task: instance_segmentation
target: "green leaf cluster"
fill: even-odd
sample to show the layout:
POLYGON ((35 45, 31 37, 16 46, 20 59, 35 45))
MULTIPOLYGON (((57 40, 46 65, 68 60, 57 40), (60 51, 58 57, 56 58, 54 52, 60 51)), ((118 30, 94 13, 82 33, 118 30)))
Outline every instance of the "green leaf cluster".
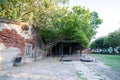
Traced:
POLYGON ((99 17, 97 13, 98 12, 90 12, 89 9, 84 8, 86 7, 77 6, 73 7, 71 11, 69 8, 70 7, 61 6, 61 3, 64 4, 68 2, 70 0, 0 0, 0 18, 8 19, 13 20, 22 21, 26 21, 31 23, 35 30, 37 30, 40 35, 45 43, 48 44, 55 41, 62 41, 66 40, 72 42, 79 42, 82 48, 86 48, 89 44, 89 42, 91 39, 96 33, 95 29, 99 27, 97 26, 102 23, 102 21, 99 17))
POLYGON ((92 42, 91 47, 92 48, 106 48, 106 49, 110 47, 110 46, 115 48, 116 47, 120 47, 120 29, 117 30, 108 34, 107 36, 99 38, 92 42))

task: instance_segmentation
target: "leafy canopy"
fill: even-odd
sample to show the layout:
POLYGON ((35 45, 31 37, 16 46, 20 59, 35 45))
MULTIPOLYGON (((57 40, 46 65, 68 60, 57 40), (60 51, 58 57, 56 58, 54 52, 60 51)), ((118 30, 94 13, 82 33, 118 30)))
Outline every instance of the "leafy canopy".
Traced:
POLYGON ((93 43, 92 41, 91 48, 109 48, 111 46, 112 47, 116 47, 120 46, 120 29, 117 30, 108 34, 107 36, 96 39, 93 43))
POLYGON ((98 12, 90 12, 89 9, 84 8, 86 7, 76 6, 71 9, 73 10, 69 10, 68 7, 61 7, 60 5, 61 3, 64 4, 68 2, 70 0, 0 0, 0 18, 11 19, 9 20, 26 21, 32 23, 33 27, 39 32, 42 39, 46 44, 46 45, 53 42, 57 42, 61 41, 66 40, 74 42, 78 42, 80 43, 82 48, 84 48, 88 46, 89 42, 91 39, 96 33, 95 29, 99 27, 97 26, 102 23, 102 21, 99 17, 97 13, 98 12))
POLYGON ((94 15, 91 15, 97 12, 91 12, 87 9, 83 7, 79 6, 74 6, 76 7, 73 7, 72 11, 71 11, 64 7, 62 9, 61 7, 57 8, 57 10, 50 15, 52 19, 52 23, 51 21, 52 26, 51 27, 47 27, 40 29, 41 36, 42 36, 46 43, 51 42, 49 41, 60 40, 65 40, 73 42, 78 42, 80 43, 82 48, 84 48, 88 46, 89 44, 89 42, 94 35, 95 35, 96 31, 95 30, 99 27, 97 26, 103 22, 101 21, 103 20, 99 19, 98 14, 94 15), (96 20, 96 23, 92 22, 95 20, 96 20), (94 19, 93 21, 93 17, 95 17, 94 19))

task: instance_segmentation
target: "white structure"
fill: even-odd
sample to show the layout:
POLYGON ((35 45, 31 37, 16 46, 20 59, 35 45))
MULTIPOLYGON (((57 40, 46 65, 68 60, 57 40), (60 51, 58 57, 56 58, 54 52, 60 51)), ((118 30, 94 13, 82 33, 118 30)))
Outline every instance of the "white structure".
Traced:
POLYGON ((109 53, 112 53, 113 52, 113 48, 111 47, 109 47, 108 50, 109 53))

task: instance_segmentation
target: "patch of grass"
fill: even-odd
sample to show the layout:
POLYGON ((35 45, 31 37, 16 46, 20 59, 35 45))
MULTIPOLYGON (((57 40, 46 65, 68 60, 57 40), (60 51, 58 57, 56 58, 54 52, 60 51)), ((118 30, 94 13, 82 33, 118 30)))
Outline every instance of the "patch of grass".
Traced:
POLYGON ((103 62, 107 65, 111 67, 116 69, 120 69, 120 56, 118 55, 112 55, 98 54, 90 54, 90 56, 94 57, 99 60, 103 62))
POLYGON ((84 74, 80 71, 78 71, 77 74, 78 77, 80 77, 84 74))
POLYGON ((85 77, 81 77, 80 80, 87 80, 87 78, 85 77))
POLYGON ((105 80, 100 78, 99 78, 99 80, 105 80))
POLYGON ((98 76, 102 76, 100 74, 96 73, 95 75, 98 76))
POLYGON ((79 72, 78 70, 77 75, 80 79, 81 80, 89 80, 85 77, 83 77, 83 74, 80 70, 79 72))

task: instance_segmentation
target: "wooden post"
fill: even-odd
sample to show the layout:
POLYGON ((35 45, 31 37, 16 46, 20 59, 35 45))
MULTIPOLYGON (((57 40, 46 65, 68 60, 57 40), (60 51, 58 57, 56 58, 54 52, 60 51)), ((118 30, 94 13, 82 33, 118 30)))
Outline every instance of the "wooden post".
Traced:
POLYGON ((57 46, 56 44, 55 51, 55 56, 57 56, 57 46))
POLYGON ((50 49, 50 56, 52 56, 52 46, 50 49))
POLYGON ((63 55, 63 44, 61 44, 62 46, 62 57, 63 55))
POLYGON ((69 55, 71 55, 71 44, 69 47, 69 55))
POLYGON ((59 57, 61 53, 61 47, 59 43, 59 57))

